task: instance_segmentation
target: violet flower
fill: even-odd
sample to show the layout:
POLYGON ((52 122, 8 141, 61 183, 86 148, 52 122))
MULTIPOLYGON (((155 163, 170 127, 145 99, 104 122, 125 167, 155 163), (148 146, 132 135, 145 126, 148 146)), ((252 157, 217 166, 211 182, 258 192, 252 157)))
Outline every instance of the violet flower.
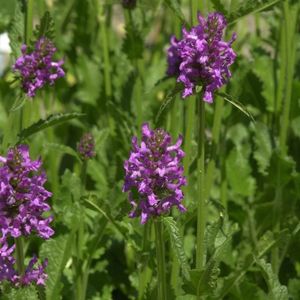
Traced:
POLYGON ((129 217, 136 217, 141 216, 141 223, 144 224, 151 216, 155 217, 169 212, 172 206, 176 206, 183 213, 186 209, 182 204, 183 194, 181 187, 186 184, 186 180, 183 174, 183 168, 181 163, 184 153, 180 147, 182 143, 182 135, 173 146, 171 143, 171 136, 162 129, 151 130, 146 122, 142 127, 142 139, 140 147, 138 144, 137 137, 132 137, 132 149, 129 159, 125 161, 124 166, 126 172, 125 181, 123 188, 123 192, 129 192, 129 199, 133 209, 129 217))
POLYGON ((43 217, 43 213, 50 210, 50 206, 45 202, 52 194, 43 187, 46 181, 46 174, 41 169, 42 164, 41 159, 32 161, 29 156, 29 150, 27 145, 19 145, 8 150, 7 157, 0 157, 0 224, 2 235, 6 236, 10 235, 15 238, 23 235, 27 236, 32 233, 36 233, 44 239, 48 239, 55 232, 48 226, 52 220, 52 217, 43 217))
POLYGON ((56 51, 54 44, 49 39, 45 37, 41 37, 36 43, 34 49, 31 53, 28 53, 28 48, 25 44, 21 48, 22 56, 17 59, 13 67, 13 72, 18 72, 21 78, 22 88, 28 97, 34 97, 37 90, 42 88, 46 83, 53 85, 56 80, 61 77, 65 75, 64 71, 61 66, 63 65, 64 61, 62 60, 57 61, 53 61, 53 56, 56 51))
POLYGON ((222 14, 214 12, 208 15, 207 20, 198 13, 198 18, 199 24, 189 31, 185 29, 182 30, 183 37, 178 41, 175 36, 171 36, 171 45, 168 50, 168 66, 167 75, 176 77, 178 82, 180 82, 185 86, 181 97, 185 98, 193 94, 197 85, 201 85, 203 89, 203 100, 211 103, 213 100, 213 92, 223 86, 231 76, 231 72, 229 70, 229 66, 234 62, 236 55, 231 46, 236 38, 235 32, 230 41, 226 43, 223 39, 223 32, 227 25, 225 18, 222 14))
POLYGON ((48 262, 46 259, 41 265, 37 265, 38 260, 36 256, 31 259, 23 275, 18 274, 15 269, 15 265, 16 261, 13 255, 15 249, 15 245, 9 246, 5 237, 3 236, 0 240, 0 282, 7 281, 11 282, 16 287, 20 286, 24 286, 28 285, 32 283, 36 283, 38 285, 45 285, 45 281, 48 277, 45 271, 48 262))
POLYGON ((95 149, 95 143, 93 135, 90 133, 85 133, 81 138, 78 144, 77 145, 77 151, 79 154, 82 160, 87 160, 92 158, 95 157, 96 154, 95 149))

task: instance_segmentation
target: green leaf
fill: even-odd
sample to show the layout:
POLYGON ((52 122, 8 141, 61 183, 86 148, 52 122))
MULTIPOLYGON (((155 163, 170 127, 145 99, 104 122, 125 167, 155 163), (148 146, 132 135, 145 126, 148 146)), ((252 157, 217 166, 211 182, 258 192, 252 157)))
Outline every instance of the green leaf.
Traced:
POLYGON ((182 270, 184 277, 188 280, 190 277, 189 273, 190 269, 187 260, 183 244, 183 239, 181 234, 174 219, 171 217, 163 217, 163 222, 165 226, 166 227, 170 237, 172 248, 174 251, 182 270))
POLYGON ((10 41, 10 46, 12 51, 11 54, 14 59, 17 59, 21 54, 21 46, 24 41, 23 37, 24 33, 24 21, 25 17, 21 7, 21 1, 18 1, 15 8, 15 12, 14 17, 11 23, 12 24, 8 32, 10 41))
POLYGON ((127 56, 130 60, 141 58, 142 58, 143 53, 144 49, 144 42, 142 33, 138 30, 137 26, 131 25, 133 26, 126 26, 125 31, 126 29, 126 34, 123 42, 122 49, 127 56))
POLYGON ((223 98, 223 99, 231 104, 237 108, 254 122, 255 122, 254 118, 244 105, 240 102, 234 99, 233 98, 233 97, 226 93, 222 92, 216 92, 216 96, 217 95, 223 98))
POLYGON ((289 299, 288 294, 287 287, 283 285, 281 285, 278 279, 278 276, 273 272, 271 264, 266 262, 264 259, 261 259, 256 261, 257 264, 260 268, 262 272, 264 278, 268 286, 269 293, 268 298, 270 300, 287 300, 289 299))
POLYGON ((2 300, 39 300, 38 294, 36 289, 32 284, 31 286, 19 288, 10 288, 9 291, 4 294, 3 298, 1 297, 2 300))
POLYGON ((180 19, 181 22, 185 24, 188 24, 183 13, 181 9, 180 4, 178 0, 165 0, 164 2, 166 6, 168 6, 174 13, 176 17, 180 19))
POLYGON ((211 0, 213 6, 215 11, 217 11, 223 14, 223 15, 227 15, 227 9, 226 11, 225 7, 220 0, 211 0))
POLYGON ((246 1, 241 1, 241 5, 227 16, 228 23, 230 24, 236 22, 238 19, 250 14, 253 14, 267 9, 280 2, 285 1, 283 0, 250 0, 246 1))
POLYGON ((259 240, 258 245, 257 256, 252 253, 248 254, 244 260, 242 265, 237 270, 227 277, 225 281, 221 290, 220 290, 216 299, 223 299, 228 294, 235 284, 239 282, 247 272, 251 266, 255 263, 256 259, 260 259, 267 253, 275 246, 284 241, 288 233, 288 230, 283 230, 274 236, 271 232, 268 232, 259 240))
POLYGON ((48 258, 48 265, 47 270, 48 278, 46 284, 46 300, 54 300, 61 299, 60 292, 63 285, 61 279, 62 273, 65 267, 67 262, 71 255, 72 244, 73 240, 73 235, 72 233, 68 235, 63 235, 56 238, 48 241, 43 244, 41 248, 40 256, 44 259, 48 258))
POLYGON ((81 212, 79 203, 81 194, 81 183, 80 179, 76 174, 71 172, 70 170, 66 170, 63 175, 61 179, 60 189, 58 193, 54 195, 53 200, 53 206, 56 217, 56 220, 61 222, 71 230, 74 226, 74 224, 78 224, 80 217, 81 212))
POLYGON ((299 116, 295 118, 294 118, 291 123, 291 125, 294 135, 298 137, 299 139, 300 137, 300 116, 299 116))
POLYGON ((180 84, 176 84, 174 88, 170 90, 163 101, 162 105, 160 107, 155 119, 155 123, 157 123, 162 113, 165 109, 171 102, 171 101, 175 99, 175 97, 178 93, 182 91, 182 85, 180 84))
POLYGON ((38 132, 53 126, 58 125, 75 118, 83 117, 85 114, 73 112, 74 113, 62 113, 54 114, 50 115, 47 119, 41 119, 37 122, 26 128, 21 131, 18 136, 20 142, 25 139, 34 134, 38 132))
POLYGON ((289 280, 288 285, 288 290, 292 299, 300 299, 300 279, 296 278, 293 278, 289 280))
POLYGON ((232 149, 226 161, 226 170, 228 178, 228 181, 235 193, 244 196, 249 196, 254 194, 256 188, 256 184, 255 179, 251 174, 252 171, 249 162, 249 151, 247 151, 247 144, 243 147, 236 147, 232 149))
POLYGON ((270 136, 269 131, 266 125, 262 123, 256 123, 254 127, 254 134, 255 132, 254 140, 255 148, 254 153, 254 157, 257 162, 258 166, 259 172, 264 175, 267 175, 267 171, 266 171, 270 164, 270 160, 272 155, 272 149, 271 140, 270 136))
POLYGON ((43 147, 51 151, 51 150, 59 152, 64 154, 68 154, 74 157, 80 162, 81 162, 81 160, 76 151, 70 147, 65 145, 54 143, 44 143, 43 147))
POLYGON ((272 112, 274 112, 275 107, 274 80, 273 76, 274 76, 273 64, 275 63, 273 61, 270 57, 266 55, 256 55, 255 57, 255 61, 252 69, 255 75, 258 77, 262 84, 262 95, 264 98, 266 103, 266 107, 267 111, 272 112))
POLYGON ((40 21, 40 24, 35 27, 34 33, 33 33, 36 39, 37 40, 42 37, 46 37, 50 39, 51 40, 53 40, 54 36, 55 29, 54 28, 54 22, 49 12, 47 11, 46 11, 40 21))
POLYGON ((14 102, 11 108, 10 107, 10 112, 14 112, 18 110, 23 107, 26 102, 27 99, 25 95, 19 95, 14 102))

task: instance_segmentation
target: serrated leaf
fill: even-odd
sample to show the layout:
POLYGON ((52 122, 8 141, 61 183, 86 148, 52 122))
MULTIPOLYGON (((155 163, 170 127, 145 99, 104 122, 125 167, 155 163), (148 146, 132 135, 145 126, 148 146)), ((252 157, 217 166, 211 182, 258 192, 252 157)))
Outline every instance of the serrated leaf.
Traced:
POLYGON ((262 84, 262 96, 263 96, 266 103, 266 107, 267 111, 272 112, 274 112, 275 106, 274 82, 273 73, 274 73, 273 66, 273 60, 268 56, 264 55, 260 55, 260 56, 255 57, 255 61, 254 63, 253 70, 254 74, 258 77, 262 84))
POLYGON ((227 15, 227 9, 226 11, 225 7, 220 0, 211 0, 212 3, 215 10, 216 11, 217 11, 223 14, 223 15, 227 15))
POLYGON ((254 141, 255 145, 254 156, 255 160, 257 161, 259 172, 264 175, 268 175, 266 171, 270 164, 270 160, 272 155, 272 148, 270 135, 268 129, 266 125, 262 123, 256 123, 254 127, 254 134, 255 132, 254 141))
POLYGON ((83 117, 84 115, 85 114, 73 112, 75 113, 62 113, 54 114, 50 115, 47 119, 40 119, 39 121, 24 129, 18 134, 19 140, 20 141, 21 141, 38 132, 53 126, 58 125, 75 118, 83 117))
POLYGON ((235 99, 233 99, 233 97, 226 93, 222 92, 216 92, 216 96, 217 95, 221 97, 226 101, 228 102, 237 108, 254 122, 256 122, 251 114, 243 104, 235 99))
POLYGON ((256 13, 267 9, 280 2, 285 1, 286 0, 249 0, 247 1, 241 1, 241 5, 235 10, 228 15, 227 19, 229 24, 236 22, 238 19, 247 15, 256 13))
POLYGON ((5 293, 1 299, 4 300, 39 300, 38 294, 36 289, 32 284, 31 286, 19 288, 10 288, 9 292, 5 293))
POLYGON ((164 2, 174 13, 177 18, 179 18, 182 23, 187 24, 188 24, 183 13, 181 9, 180 4, 178 0, 165 0, 164 2))
POLYGON ((12 51, 11 54, 14 59, 17 59, 21 54, 21 46, 24 41, 24 19, 25 17, 21 7, 21 1, 18 1, 16 5, 15 10, 13 21, 12 20, 11 26, 8 33, 9 34, 10 46, 12 51))
POLYGON ((56 151, 64 154, 68 154, 74 157, 80 162, 81 162, 81 160, 76 151, 70 147, 65 145, 54 143, 46 143, 42 146, 45 148, 50 150, 51 151, 56 151))
POLYGON ((216 297, 216 299, 223 299, 227 295, 234 285, 238 283, 241 279, 247 272, 251 266, 255 263, 256 259, 260 259, 267 253, 275 246, 282 242, 285 238, 288 232, 287 230, 283 230, 274 236, 272 233, 267 232, 259 241, 257 254, 256 256, 252 253, 248 254, 244 260, 243 265, 240 266, 240 268, 227 277, 224 283, 222 288, 216 297))
POLYGON ((163 217, 163 222, 169 234, 171 242, 172 247, 175 253, 183 273, 183 274, 187 280, 190 278, 189 272, 190 270, 184 249, 183 243, 183 239, 175 221, 172 217, 163 217))
POLYGON ((175 97, 178 93, 182 91, 182 85, 180 84, 176 84, 173 89, 170 90, 163 101, 162 105, 161 105, 157 114, 155 118, 155 123, 157 123, 162 113, 165 109, 171 102, 171 101, 175 99, 175 97))
POLYGON ((261 259, 256 261, 256 262, 259 266, 261 270, 265 280, 268 286, 269 293, 268 298, 270 300, 288 300, 289 298, 288 294, 287 287, 283 285, 281 285, 276 274, 273 272, 271 264, 266 262, 264 259, 261 259))
POLYGON ((143 53, 144 49, 144 42, 142 33, 138 30, 136 26, 132 25, 133 26, 126 26, 125 31, 126 29, 126 34, 123 42, 122 49, 124 53, 126 53, 127 57, 131 60, 142 58, 143 53))
POLYGON ((232 149, 226 161, 226 172, 228 177, 228 181, 234 192, 240 195, 247 196, 253 195, 255 191, 256 185, 255 178, 251 174, 252 171, 249 162, 249 151, 246 151, 246 146, 244 147, 236 147, 232 149))
POLYGON ((11 108, 10 109, 11 112, 14 112, 18 110, 23 107, 26 102, 26 96, 24 95, 19 95, 14 102, 11 108))
POLYGON ((294 135, 298 137, 299 139, 300 137, 300 116, 299 116, 295 118, 294 118, 291 123, 291 125, 294 135))
POLYGON ((56 220, 61 222, 71 230, 79 221, 80 215, 80 207, 79 203, 81 194, 81 183, 80 179, 76 174, 71 172, 70 170, 66 170, 62 177, 60 186, 59 193, 54 195, 53 200, 53 206, 56 216, 57 214, 56 220))
POLYGON ((49 12, 47 11, 46 11, 40 21, 40 24, 36 26, 34 33, 33 33, 36 39, 37 40, 42 37, 46 37, 50 39, 51 40, 53 40, 54 36, 54 22, 49 12))
POLYGON ((73 240, 73 235, 72 233, 68 235, 63 235, 56 238, 48 241, 43 244, 41 248, 40 256, 44 259, 48 258, 48 265, 47 270, 48 278, 46 284, 46 300, 56 300, 61 299, 60 292, 62 288, 62 283, 61 278, 62 272, 67 262, 71 255, 72 244, 73 240))

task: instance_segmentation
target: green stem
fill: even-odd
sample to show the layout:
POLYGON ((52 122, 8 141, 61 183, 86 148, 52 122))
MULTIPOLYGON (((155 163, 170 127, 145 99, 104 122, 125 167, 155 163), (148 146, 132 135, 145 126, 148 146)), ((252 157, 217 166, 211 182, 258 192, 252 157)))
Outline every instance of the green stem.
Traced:
POLYGON ((163 230, 163 224, 161 219, 157 218, 154 223, 155 229, 156 252, 157 258, 157 268, 158 278, 157 282, 158 288, 158 300, 166 300, 167 298, 166 285, 166 276, 165 255, 164 247, 163 230))
POLYGON ((148 265, 149 257, 149 252, 148 254, 149 249, 149 245, 151 229, 151 223, 147 223, 144 225, 143 232, 142 255, 141 264, 139 272, 139 282, 138 295, 138 299, 141 300, 144 298, 145 290, 150 279, 151 275, 151 270, 148 265))
POLYGON ((194 127, 195 113, 195 107, 196 97, 191 97, 187 100, 186 105, 187 103, 187 109, 185 118, 186 124, 184 142, 184 149, 185 155, 183 161, 183 166, 185 171, 185 175, 187 179, 187 182, 189 182, 189 168, 191 160, 191 155, 192 135, 194 127))
MULTIPOLYGON (((85 290, 86 290, 84 285, 88 283, 86 282, 85 284, 84 273, 84 266, 86 262, 83 257, 84 237, 85 232, 84 215, 84 210, 80 202, 80 217, 78 227, 76 242, 76 247, 77 251, 76 256, 75 276, 76 288, 76 299, 80 300, 84 300, 85 298, 85 290)), ((81 168, 80 179, 81 177, 81 193, 83 196, 83 194, 85 190, 86 183, 87 161, 83 161, 81 168)))
POLYGON ((22 237, 18 237, 20 238, 15 238, 16 252, 16 264, 19 276, 23 276, 25 272, 24 257, 24 245, 22 237))
POLYGON ((111 71, 111 69, 109 55, 109 48, 108 37, 106 27, 105 17, 104 10, 104 5, 100 5, 100 19, 99 17, 100 25, 100 36, 102 44, 102 49, 104 65, 104 72, 105 92, 106 98, 110 99, 112 95, 111 71))
POLYGON ((198 197, 199 197, 197 205, 197 240, 196 263, 196 267, 200 269, 203 268, 205 261, 205 237, 206 215, 205 190, 205 128, 204 126, 205 122, 205 109, 204 102, 201 97, 198 100, 199 110, 198 123, 199 127, 198 144, 197 172, 198 178, 198 197))
MULTIPOLYGON (((140 137, 140 130, 143 120, 143 103, 142 98, 143 76, 143 60, 140 60, 134 57, 133 61, 135 70, 135 80, 134 97, 136 109, 136 116, 138 131, 138 137, 140 137)), ((134 34, 133 35, 134 28, 134 24, 133 20, 132 13, 130 10, 126 10, 125 13, 126 26, 131 42, 131 46, 132 44, 134 48, 135 41, 134 34)))
MULTIPOLYGON (((28 0, 27 3, 26 7, 25 22, 25 30, 24 34, 25 44, 29 44, 32 33, 32 28, 33 6, 33 0, 28 0)), ((25 272, 24 258, 24 245, 22 237, 18 237, 20 238, 15 238, 16 252, 16 263, 18 272, 20 276, 23 276, 25 272)), ((23 129, 24 113, 23 111, 24 107, 23 107, 20 112, 20 120, 19 118, 20 131, 23 129)))
POLYGON ((27 0, 26 10, 25 21, 25 42, 28 46, 30 43, 30 42, 32 35, 32 29, 33 11, 33 0, 27 0))
MULTIPOLYGON (((291 102, 292 98, 292 89, 294 69, 295 51, 296 53, 295 38, 296 28, 299 5, 293 6, 293 9, 290 9, 288 1, 283 4, 283 28, 281 38, 281 50, 283 52, 282 56, 285 60, 280 63, 285 66, 279 70, 282 72, 279 77, 284 78, 284 93, 282 93, 280 89, 277 94, 278 97, 283 96, 282 115, 280 120, 279 143, 279 147, 280 155, 282 159, 287 155, 288 150, 287 139, 289 127, 291 102)), ((283 189, 281 177, 281 162, 279 161, 276 178, 277 178, 277 185, 274 202, 273 225, 273 230, 275 233, 280 231, 281 226, 280 222, 281 218, 283 189)), ((274 272, 278 273, 280 268, 279 249, 278 247, 274 247, 272 254, 272 267, 274 272)), ((280 98, 278 98, 277 108, 280 104, 280 98)))
POLYGON ((215 109, 213 125, 212 132, 212 140, 211 157, 207 167, 207 171, 205 180, 205 199, 208 199, 210 194, 211 187, 213 183, 215 172, 217 147, 219 139, 221 127, 221 123, 223 115, 224 100, 220 97, 217 97, 215 101, 216 101, 216 109, 215 109))
POLYGON ((288 2, 284 2, 284 17, 285 25, 284 23, 285 32, 284 30, 285 44, 285 49, 286 53, 285 60, 284 64, 286 69, 285 84, 285 93, 283 109, 282 120, 280 123, 280 135, 279 140, 280 152, 284 157, 287 153, 287 136, 289 124, 289 119, 291 102, 292 86, 292 82, 294 70, 294 64, 295 50, 293 46, 294 40, 293 41, 295 30, 294 26, 296 25, 292 24, 294 20, 298 16, 294 16, 292 12, 290 11, 288 2))

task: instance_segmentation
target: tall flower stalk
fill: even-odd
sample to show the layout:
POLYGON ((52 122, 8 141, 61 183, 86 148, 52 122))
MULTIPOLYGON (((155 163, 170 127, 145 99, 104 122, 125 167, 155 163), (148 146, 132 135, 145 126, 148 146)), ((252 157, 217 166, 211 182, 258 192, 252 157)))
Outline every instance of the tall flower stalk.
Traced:
POLYGON ((47 277, 44 271, 47 264, 46 260, 36 269, 37 258, 33 257, 25 270, 24 257, 23 237, 27 237, 32 234, 36 234, 44 239, 50 238, 54 232, 50 226, 53 217, 44 217, 44 213, 50 210, 47 200, 52 194, 45 189, 44 185, 46 181, 46 174, 41 168, 42 163, 40 159, 32 161, 29 155, 29 147, 26 145, 20 145, 9 149, 6 157, 0 157, 0 180, 1 184, 0 195, 0 216, 1 234, 0 243, 2 255, 5 259, 5 263, 0 264, 0 281, 6 280, 11 282, 16 286, 27 285, 33 282, 44 285, 47 277), (15 244, 11 247, 8 246, 11 237, 15 238, 15 244), (15 252, 15 258, 11 257, 13 252, 15 252))
POLYGON ((205 246, 206 208, 205 177, 205 111, 204 102, 213 103, 214 91, 226 84, 231 75, 229 67, 234 61, 236 56, 231 46, 236 37, 234 33, 229 43, 223 40, 223 32, 227 25, 224 16, 218 13, 210 13, 206 19, 198 13, 198 24, 189 30, 183 29, 182 32, 183 38, 178 40, 175 36, 171 37, 171 44, 168 50, 168 66, 167 75, 176 77, 178 82, 182 83, 183 87, 182 97, 185 98, 196 93, 199 85, 202 89, 198 100, 198 146, 197 169, 198 178, 197 183, 198 190, 197 213, 197 237, 196 260, 196 268, 204 268, 206 251, 205 246))
POLYGON ((182 213, 186 210, 182 203, 183 197, 182 186, 186 184, 181 163, 184 153, 181 149, 182 139, 181 135, 173 146, 171 143, 171 137, 167 132, 162 129, 151 130, 148 124, 143 124, 142 129, 141 145, 138 144, 137 136, 132 138, 132 149, 129 159, 125 161, 124 166, 126 174, 123 189, 124 192, 128 192, 130 204, 133 207, 129 217, 140 217, 142 225, 153 219, 155 228, 157 259, 158 291, 159 299, 166 299, 166 275, 164 248, 163 229, 162 216, 168 214, 173 206, 177 207, 182 213))
MULTIPOLYGON (((76 257, 74 257, 74 281, 76 285, 75 295, 75 299, 79 300, 83 300, 86 296, 86 292, 88 281, 89 264, 84 258, 83 252, 82 245, 84 245, 84 236, 86 232, 84 210, 81 206, 80 213, 81 215, 79 220, 78 229, 76 233, 75 243, 75 247, 76 257)), ((90 133, 84 133, 81 138, 77 145, 77 152, 80 157, 82 161, 80 173, 81 185, 81 195, 83 195, 85 191, 86 187, 86 175, 88 163, 89 160, 95 157, 96 154, 95 149, 95 141, 93 135, 90 133)))

